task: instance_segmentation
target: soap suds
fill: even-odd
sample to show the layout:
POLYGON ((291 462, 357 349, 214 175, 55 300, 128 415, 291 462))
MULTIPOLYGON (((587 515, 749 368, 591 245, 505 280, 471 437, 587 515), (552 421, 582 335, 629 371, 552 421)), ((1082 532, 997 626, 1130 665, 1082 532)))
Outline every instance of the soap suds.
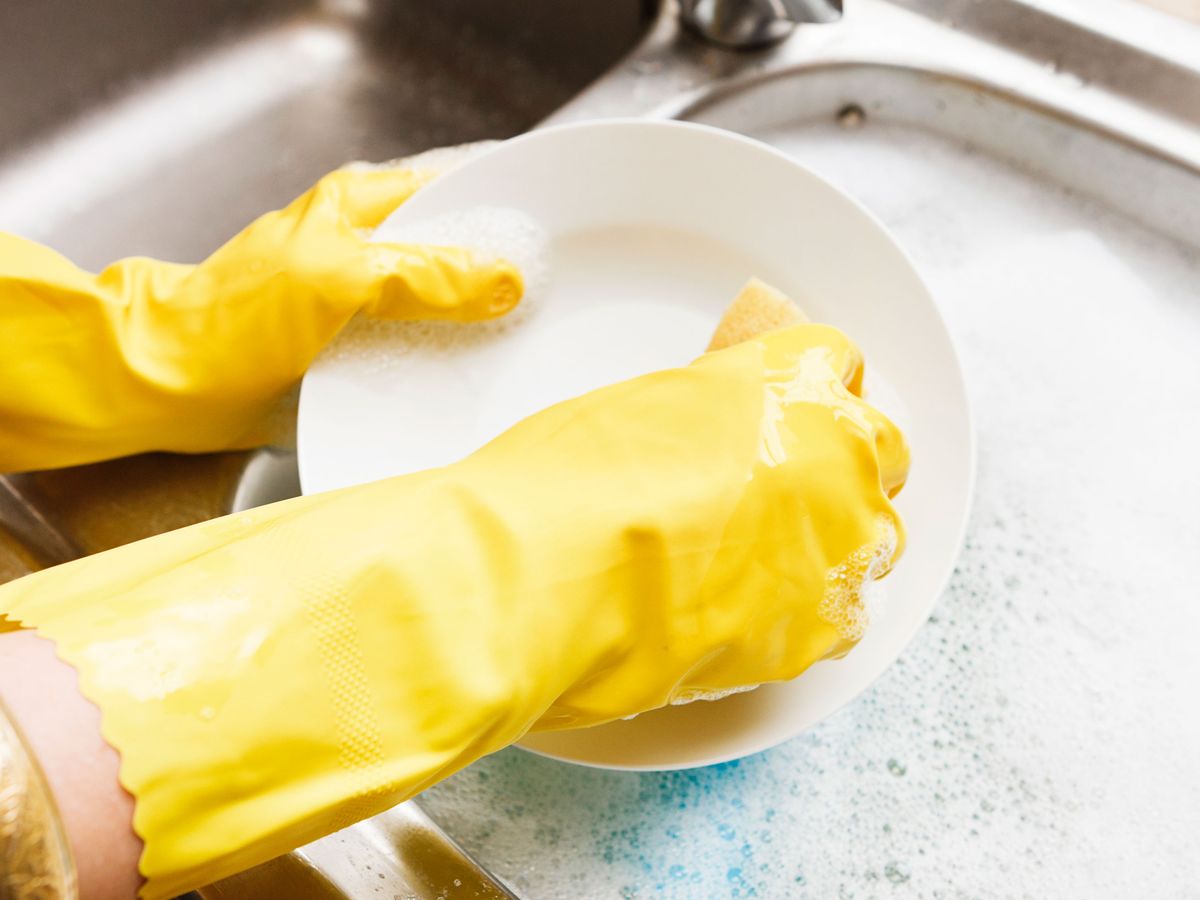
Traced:
MULTIPOLYGON (((937 138, 869 123, 848 142, 837 126, 800 128, 772 139, 864 200, 896 233, 926 277, 962 352, 979 440, 979 477, 967 544, 934 614, 893 666, 854 702, 797 738, 745 760, 697 770, 660 773, 608 772, 561 764, 513 748, 486 758, 422 794, 421 803, 445 829, 524 895, 586 899, 851 898, 859 900, 1200 897, 1200 771, 1200 719, 1194 714, 1200 620, 1194 565, 1200 538, 1196 473, 1200 257, 1091 203, 937 138)), ((936 478, 926 457, 914 455, 912 478, 936 478)))
POLYGON ((848 641, 860 641, 868 626, 882 613, 886 595, 886 583, 879 580, 887 571, 896 553, 898 537, 895 523, 889 515, 881 514, 876 519, 876 539, 854 551, 847 559, 826 573, 824 594, 817 615, 837 628, 839 636, 848 641))
POLYGON ((701 689, 689 689, 681 691, 670 700, 671 705, 684 705, 699 701, 714 702, 736 694, 749 692, 756 689, 761 685, 756 684, 722 689, 705 690, 701 689))
POLYGON ((502 317, 484 322, 390 321, 357 315, 325 350, 318 361, 333 361, 346 372, 358 377, 388 373, 403 365, 405 356, 415 352, 453 352, 490 339, 520 325, 535 310, 546 292, 550 277, 549 235, 533 217, 516 209, 480 206, 381 230, 386 242, 466 247, 483 259, 504 259, 514 264, 522 274, 525 293, 516 308, 502 317))

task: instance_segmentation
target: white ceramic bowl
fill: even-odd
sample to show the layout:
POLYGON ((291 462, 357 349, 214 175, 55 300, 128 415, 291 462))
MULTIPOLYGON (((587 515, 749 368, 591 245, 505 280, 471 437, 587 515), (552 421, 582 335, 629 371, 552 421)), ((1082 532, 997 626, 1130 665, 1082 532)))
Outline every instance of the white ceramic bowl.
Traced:
POLYGON ((818 664, 798 679, 722 700, 666 709, 598 728, 528 737, 522 746, 555 758, 616 769, 671 769, 709 764, 754 753, 792 737, 852 700, 892 663, 927 617, 947 580, 961 543, 974 480, 973 439, 961 370, 943 321, 913 265, 882 226, 852 200, 781 152, 736 134, 694 124, 619 120, 539 130, 504 143, 424 188, 380 226, 376 239, 406 234, 433 218, 480 206, 516 208, 536 218, 549 234, 549 281, 519 323, 434 353, 397 347, 398 365, 366 365, 346 351, 324 354, 304 380, 300 401, 299 454, 302 487, 308 494, 460 459, 524 416, 567 397, 650 370, 684 364, 702 351, 725 306, 750 276, 761 277, 794 297, 811 318, 841 327, 862 347, 868 361, 867 394, 904 427, 912 445, 912 475, 897 503, 910 531, 907 552, 888 580, 886 611, 847 658, 818 664))

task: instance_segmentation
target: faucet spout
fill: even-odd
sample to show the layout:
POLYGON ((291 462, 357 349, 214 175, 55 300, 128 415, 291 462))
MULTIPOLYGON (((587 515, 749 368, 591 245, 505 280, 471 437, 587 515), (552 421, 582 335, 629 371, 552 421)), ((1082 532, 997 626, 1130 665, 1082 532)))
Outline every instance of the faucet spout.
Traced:
POLYGON ((735 49, 754 49, 775 44, 788 37, 798 23, 825 23, 838 20, 842 14, 842 0, 679 0, 683 22, 689 30, 710 42, 720 46, 735 49))

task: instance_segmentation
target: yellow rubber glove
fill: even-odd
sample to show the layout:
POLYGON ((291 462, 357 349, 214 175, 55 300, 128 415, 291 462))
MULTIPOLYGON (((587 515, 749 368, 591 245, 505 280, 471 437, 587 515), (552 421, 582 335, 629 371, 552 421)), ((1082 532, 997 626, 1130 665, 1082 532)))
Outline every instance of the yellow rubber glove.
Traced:
POLYGON ((906 476, 909 455, 899 430, 859 397, 862 358, 846 336, 826 325, 800 325, 703 356, 690 366, 648 375, 559 404, 525 420, 471 456, 452 466, 281 503, 214 520, 34 574, 0 588, 0 611, 56 641, 60 655, 80 670, 82 691, 103 711, 104 735, 122 754, 121 780, 137 799, 134 826, 144 840, 145 897, 168 897, 251 866, 386 808, 534 729, 559 729, 600 723, 665 705, 674 698, 794 677, 818 660, 846 653, 862 632, 864 583, 887 572, 902 545, 901 524, 889 500, 906 476))
POLYGON ((275 401, 298 381, 315 356, 357 312, 390 319, 485 319, 503 314, 517 303, 523 290, 520 274, 507 262, 473 256, 467 249, 366 243, 370 231, 438 171, 416 157, 417 168, 351 166, 329 174, 285 209, 264 215, 199 265, 181 265, 140 258, 121 260, 96 275, 82 271, 53 251, 15 236, 0 234, 0 472, 59 467, 151 450, 200 452, 253 447, 265 441, 264 422, 275 401))

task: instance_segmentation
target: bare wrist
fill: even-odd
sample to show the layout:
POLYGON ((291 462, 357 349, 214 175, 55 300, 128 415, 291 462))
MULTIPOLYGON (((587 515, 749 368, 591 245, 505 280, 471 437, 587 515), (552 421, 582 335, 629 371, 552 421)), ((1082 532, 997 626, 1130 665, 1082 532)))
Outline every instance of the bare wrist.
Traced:
MULTIPOLYGON (((24 847, 30 839, 39 842, 31 852, 41 853, 48 878, 62 878, 71 891, 0 892, 0 900, 76 896, 69 859, 73 857, 78 876, 78 895, 88 900, 115 900, 134 897, 141 880, 136 867, 142 844, 132 830, 133 798, 118 784, 119 756, 101 737, 99 710, 79 692, 76 671, 56 656, 53 643, 28 632, 0 633, 0 704, 6 705, 13 736, 8 746, 16 747, 18 728, 28 753, 0 758, 0 770, 26 773, 21 804, 29 823, 21 826, 23 832, 38 823, 38 836, 19 837, 24 847), (31 757, 35 765, 23 763, 31 757)), ((0 877, 2 885, 14 866, 6 847, 0 877)), ((0 791, 10 790, 7 775, 0 775, 0 791)), ((4 754, 5 738, 0 733, 0 755, 4 754)))

